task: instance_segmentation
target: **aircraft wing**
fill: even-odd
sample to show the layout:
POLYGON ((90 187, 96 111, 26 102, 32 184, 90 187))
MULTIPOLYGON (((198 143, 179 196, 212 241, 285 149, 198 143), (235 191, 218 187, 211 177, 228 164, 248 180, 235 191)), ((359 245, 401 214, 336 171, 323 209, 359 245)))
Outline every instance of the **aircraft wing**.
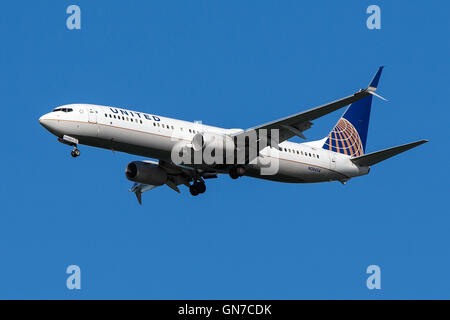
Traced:
POLYGON ((344 107, 368 96, 374 93, 375 89, 370 87, 364 90, 361 90, 352 95, 346 97, 296 114, 280 119, 257 126, 248 129, 244 131, 231 135, 234 137, 242 137, 247 135, 256 133, 259 140, 259 131, 266 128, 267 132, 267 135, 270 136, 270 129, 279 129, 279 141, 280 143, 291 138, 296 135, 304 139, 306 139, 303 132, 311 127, 312 123, 311 121, 344 107))
MULTIPOLYGON (((194 169, 189 167, 176 165, 163 161, 156 162, 156 161, 147 160, 143 162, 145 162, 157 165, 166 171, 167 175, 167 180, 166 185, 175 191, 180 193, 178 186, 183 185, 189 186, 189 183, 193 178, 198 177, 205 179, 217 178, 217 173, 211 171, 199 170, 195 171, 194 169)), ((142 204, 142 193, 153 189, 159 186, 138 183, 134 183, 129 191, 135 193, 139 203, 142 204)))

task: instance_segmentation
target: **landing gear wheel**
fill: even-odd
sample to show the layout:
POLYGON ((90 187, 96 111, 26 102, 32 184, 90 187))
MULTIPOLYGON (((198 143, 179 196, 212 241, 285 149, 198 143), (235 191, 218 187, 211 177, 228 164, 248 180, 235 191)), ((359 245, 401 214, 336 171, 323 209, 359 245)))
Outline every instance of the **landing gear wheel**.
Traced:
POLYGON ((206 191, 206 185, 203 181, 198 183, 196 188, 197 188, 198 193, 202 194, 203 193, 206 191))
POLYGON ((236 166, 238 167, 232 167, 229 172, 229 174, 232 179, 236 179, 244 175, 245 173, 245 168, 241 166, 236 166))
POLYGON ((199 181, 195 181, 189 188, 190 192, 193 196, 196 196, 205 192, 206 190, 206 185, 204 181, 200 180, 199 181))
POLYGON ((235 167, 231 168, 229 172, 229 176, 233 179, 235 179, 239 178, 239 176, 237 172, 235 167))
POLYGON ((238 166, 237 168, 236 166, 236 171, 239 177, 243 176, 245 173, 245 168, 242 166, 238 166))
POLYGON ((80 150, 76 148, 71 151, 71 156, 75 158, 79 156, 80 156, 80 150))
POLYGON ((196 185, 197 184, 194 184, 189 187, 189 192, 190 190, 191 195, 196 196, 200 193, 198 191, 196 185))

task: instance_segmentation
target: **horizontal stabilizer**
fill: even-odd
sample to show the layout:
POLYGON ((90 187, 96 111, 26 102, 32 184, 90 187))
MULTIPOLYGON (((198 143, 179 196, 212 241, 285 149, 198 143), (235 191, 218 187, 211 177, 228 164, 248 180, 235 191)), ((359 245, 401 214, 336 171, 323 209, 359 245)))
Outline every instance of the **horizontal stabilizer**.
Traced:
POLYGON ((371 166, 408 150, 409 150, 422 144, 428 142, 428 140, 421 140, 415 142, 395 147, 367 154, 351 159, 352 162, 359 166, 371 166))

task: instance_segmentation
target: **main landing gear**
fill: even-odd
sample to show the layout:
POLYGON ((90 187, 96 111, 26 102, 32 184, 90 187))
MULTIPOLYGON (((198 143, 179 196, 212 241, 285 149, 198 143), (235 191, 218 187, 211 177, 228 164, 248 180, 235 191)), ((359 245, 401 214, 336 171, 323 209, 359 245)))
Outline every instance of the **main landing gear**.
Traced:
POLYGON ((79 156, 80 156, 80 151, 76 146, 71 152, 71 156, 75 158, 79 156))
POLYGON ((205 192, 206 190, 206 185, 204 181, 202 180, 195 180, 192 185, 190 185, 189 189, 190 193, 194 196, 196 196, 205 192))
POLYGON ((232 179, 236 179, 244 175, 245 173, 245 168, 241 166, 235 166, 230 169, 229 174, 232 179))

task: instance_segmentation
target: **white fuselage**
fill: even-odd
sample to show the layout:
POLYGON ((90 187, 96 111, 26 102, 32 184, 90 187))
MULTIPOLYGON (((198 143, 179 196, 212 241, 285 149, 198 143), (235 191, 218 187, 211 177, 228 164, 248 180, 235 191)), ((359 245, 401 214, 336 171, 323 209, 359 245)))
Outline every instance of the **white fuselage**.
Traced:
MULTIPOLYGON (((39 119, 41 124, 52 133, 61 138, 65 135, 76 138, 81 144, 113 150, 170 162, 172 149, 174 145, 183 141, 190 143, 197 132, 205 132, 224 135, 236 133, 243 130, 237 129, 225 129, 202 124, 179 120, 113 107, 84 104, 71 104, 59 107, 65 111, 50 112, 39 119)), ((323 149, 320 141, 316 141, 304 143, 295 143, 286 141, 279 144, 279 149, 274 152, 273 148, 267 147, 260 152, 263 158, 277 158, 279 168, 275 174, 266 175, 261 173, 259 161, 251 162, 245 175, 264 179, 284 182, 299 183, 330 181, 339 181, 344 182, 353 177, 360 176, 368 173, 369 168, 357 166, 350 160, 350 156, 323 149)))

